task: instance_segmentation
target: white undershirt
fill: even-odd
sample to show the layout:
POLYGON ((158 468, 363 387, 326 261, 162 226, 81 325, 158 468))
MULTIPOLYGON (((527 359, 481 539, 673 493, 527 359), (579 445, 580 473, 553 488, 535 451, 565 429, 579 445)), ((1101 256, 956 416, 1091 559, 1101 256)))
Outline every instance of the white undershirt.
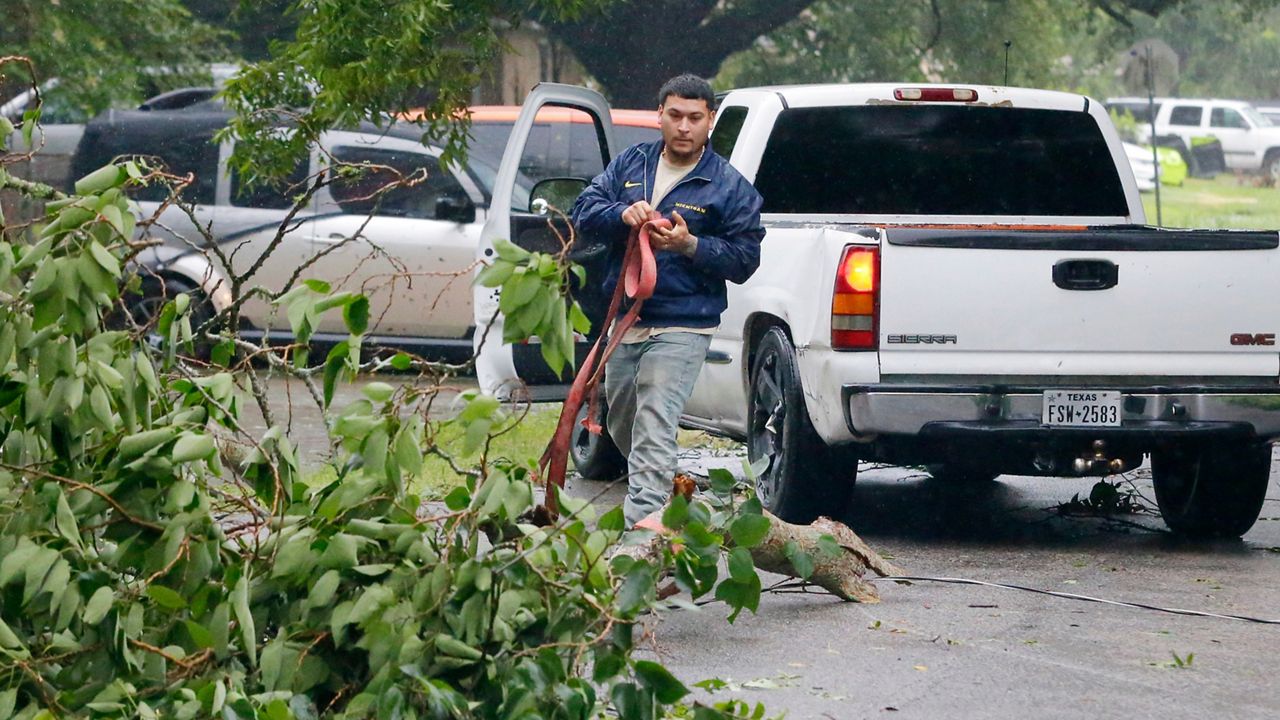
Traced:
POLYGON ((665 151, 660 157, 656 171, 652 196, 650 200, 650 205, 655 208, 659 205, 671 188, 690 173, 700 159, 701 155, 687 165, 677 165, 668 161, 665 151))

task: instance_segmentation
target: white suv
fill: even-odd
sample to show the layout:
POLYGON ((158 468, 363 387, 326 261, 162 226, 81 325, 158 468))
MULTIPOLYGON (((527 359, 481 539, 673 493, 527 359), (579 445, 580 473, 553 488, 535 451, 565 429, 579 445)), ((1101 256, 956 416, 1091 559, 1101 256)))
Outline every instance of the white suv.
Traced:
POLYGON ((1280 179, 1280 129, 1247 102, 1226 100, 1170 99, 1161 105, 1156 115, 1156 132, 1158 136, 1176 135, 1190 148, 1195 137, 1213 136, 1221 143, 1227 169, 1251 172, 1263 172, 1280 179))

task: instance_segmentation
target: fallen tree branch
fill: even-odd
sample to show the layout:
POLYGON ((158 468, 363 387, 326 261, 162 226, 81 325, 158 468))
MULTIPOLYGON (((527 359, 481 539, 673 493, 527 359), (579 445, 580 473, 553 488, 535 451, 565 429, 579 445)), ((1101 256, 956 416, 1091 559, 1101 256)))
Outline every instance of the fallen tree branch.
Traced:
MULTIPOLYGON (((822 516, 809 525, 798 525, 785 522, 766 510, 763 514, 771 523, 764 540, 749 549, 756 569, 797 578, 826 590, 842 600, 864 603, 878 603, 880 599, 876 586, 864 577, 869 570, 880 577, 898 577, 906 575, 905 571, 886 560, 870 547, 847 525, 822 516), (792 543, 813 562, 813 571, 805 578, 788 556, 787 547, 792 543), (832 538, 841 551, 833 556, 820 541, 825 536, 832 538)), ((647 543, 625 546, 619 551, 638 559, 651 560, 657 557, 664 543, 674 539, 672 533, 661 525, 662 511, 658 511, 638 522, 637 527, 655 531, 655 536, 647 543)), ((659 588, 659 599, 668 597, 676 592, 673 584, 659 588)))
POLYGON ((868 570, 881 577, 905 575, 904 571, 886 560, 870 547, 847 525, 822 516, 809 525, 790 524, 765 511, 765 515, 771 522, 769 531, 764 540, 750 550, 757 569, 794 577, 801 577, 784 550, 790 541, 813 560, 814 568, 806 581, 824 589, 844 600, 866 603, 879 603, 878 589, 869 580, 863 579, 868 570), (819 541, 822 536, 830 536, 843 552, 833 556, 822 550, 819 541))

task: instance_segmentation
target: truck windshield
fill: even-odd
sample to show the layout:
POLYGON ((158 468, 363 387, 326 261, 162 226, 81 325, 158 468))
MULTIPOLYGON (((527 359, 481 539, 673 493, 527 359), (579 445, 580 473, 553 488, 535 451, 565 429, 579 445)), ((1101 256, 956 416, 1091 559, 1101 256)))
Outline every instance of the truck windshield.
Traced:
POLYGON ((1130 213, 1114 159, 1095 120, 1085 112, 977 106, 931 105, 874 105, 853 107, 794 108, 781 112, 764 153, 755 183, 763 198, 765 213, 1024 216, 1126 216, 1130 213))

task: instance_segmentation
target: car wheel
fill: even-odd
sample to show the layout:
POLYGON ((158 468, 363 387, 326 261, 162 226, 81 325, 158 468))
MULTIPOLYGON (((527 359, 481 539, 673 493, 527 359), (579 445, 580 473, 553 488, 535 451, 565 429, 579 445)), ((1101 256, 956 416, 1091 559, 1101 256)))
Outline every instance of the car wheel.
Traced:
POLYGON ((1176 533, 1194 537, 1240 537, 1253 526, 1262 508, 1269 481, 1271 465, 1271 446, 1240 443, 1221 443, 1198 449, 1186 450, 1178 449, 1152 453, 1152 473, 1157 505, 1167 525, 1176 533))
POLYGON ((1280 151, 1272 150, 1266 154, 1263 164, 1263 170, 1267 178, 1275 185, 1280 186, 1280 151))
POLYGON ((748 457, 753 465, 764 458, 768 463, 756 479, 757 494, 764 506, 784 520, 797 523, 809 523, 819 515, 838 516, 851 496, 857 469, 856 460, 843 467, 835 467, 835 453, 829 450, 813 428, 805 406, 794 349, 785 332, 780 327, 771 327, 758 344, 752 369, 748 406, 748 457))
POLYGON ((924 465, 925 470, 932 478, 941 482, 972 485, 979 485, 991 482, 1000 474, 974 466, 952 463, 935 463, 924 465))
POLYGON ((607 405, 602 395, 597 405, 599 416, 597 420, 602 427, 600 434, 592 434, 582 424, 590 409, 590 402, 584 402, 578 412, 571 435, 570 456, 577 471, 582 477, 592 480, 615 480, 627 474, 627 460, 618 449, 609 434, 606 423, 607 413, 607 405))

